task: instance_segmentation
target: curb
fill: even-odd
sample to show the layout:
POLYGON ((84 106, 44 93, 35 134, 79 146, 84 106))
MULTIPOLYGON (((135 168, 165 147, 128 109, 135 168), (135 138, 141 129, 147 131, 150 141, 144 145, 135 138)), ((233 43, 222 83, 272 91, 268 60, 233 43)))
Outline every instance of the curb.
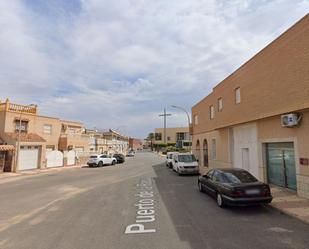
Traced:
POLYGON ((309 225, 309 220, 305 220, 303 219, 299 216, 293 213, 287 211, 283 209, 281 209, 277 207, 270 203, 268 206, 273 209, 280 212, 281 213, 285 215, 289 216, 293 218, 295 218, 309 225))
MULTIPOLYGON (((32 170, 25 172, 17 173, 9 172, 10 175, 6 176, 0 175, 0 184, 1 184, 13 181, 20 179, 22 179, 25 177, 36 176, 51 172, 59 172, 68 169, 76 169, 84 167, 86 165, 75 165, 71 166, 67 166, 48 168, 38 169, 32 170)), ((1 174, 5 174, 7 173, 3 173, 1 174)))

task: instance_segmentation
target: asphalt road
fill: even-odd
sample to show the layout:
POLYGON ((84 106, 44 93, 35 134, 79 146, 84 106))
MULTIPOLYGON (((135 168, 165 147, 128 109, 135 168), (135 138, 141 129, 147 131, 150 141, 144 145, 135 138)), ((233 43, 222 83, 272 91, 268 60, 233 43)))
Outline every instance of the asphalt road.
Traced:
POLYGON ((164 159, 151 153, 138 153, 134 158, 128 158, 124 164, 99 168, 91 168, 71 169, 28 177, 22 177, 18 180, 0 184, 0 249, 7 249, 190 249, 253 249, 257 248, 272 249, 283 249, 287 248, 304 249, 309 249, 309 225, 298 220, 280 213, 272 208, 262 206, 256 207, 219 209, 212 198, 199 192, 196 185, 197 176, 179 176, 164 165, 164 159))

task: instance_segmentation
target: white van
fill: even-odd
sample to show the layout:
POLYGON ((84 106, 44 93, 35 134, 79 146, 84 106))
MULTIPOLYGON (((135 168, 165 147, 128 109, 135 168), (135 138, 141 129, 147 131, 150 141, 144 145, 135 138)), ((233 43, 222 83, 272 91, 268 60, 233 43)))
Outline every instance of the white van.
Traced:
POLYGON ((166 161, 166 166, 170 168, 172 168, 172 162, 174 153, 175 154, 179 152, 174 152, 176 151, 172 152, 167 152, 166 161))
POLYGON ((172 164, 173 170, 177 172, 179 175, 186 174, 198 174, 199 172, 198 166, 198 162, 194 155, 190 153, 178 153, 173 155, 172 164))

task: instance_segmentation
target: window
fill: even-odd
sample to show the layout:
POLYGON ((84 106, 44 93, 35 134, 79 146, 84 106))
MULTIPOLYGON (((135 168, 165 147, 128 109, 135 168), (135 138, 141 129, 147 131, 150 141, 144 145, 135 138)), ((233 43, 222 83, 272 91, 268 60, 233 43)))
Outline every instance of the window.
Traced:
POLYGON ((214 117, 214 106, 212 106, 214 105, 210 106, 209 110, 210 112, 210 119, 213 119, 214 117))
POLYGON ((223 100, 224 99, 220 98, 218 100, 218 110, 219 112, 222 111, 223 107, 223 100))
POLYGON ((43 129, 43 134, 51 134, 52 132, 52 125, 44 124, 43 129))
POLYGON ((194 124, 197 125, 198 125, 198 115, 195 115, 194 118, 194 124))
POLYGON ((55 146, 53 145, 46 145, 46 151, 51 151, 55 150, 55 146))
POLYGON ((183 146, 186 147, 192 146, 192 143, 190 142, 183 142, 183 146))
POLYGON ((257 182, 258 180, 248 172, 244 171, 231 171, 229 172, 224 172, 225 182, 232 183, 246 183, 257 182))
POLYGON ((241 102, 241 98, 240 87, 239 87, 235 89, 235 103, 238 104, 241 102))
POLYGON ((181 132, 177 132, 179 133, 176 133, 177 141, 181 140, 185 140, 185 133, 181 132))
POLYGON ((171 140, 170 136, 167 136, 167 140, 170 141, 171 140))
POLYGON ((162 140, 162 134, 160 133, 155 133, 155 140, 158 141, 162 140))
POLYGON ((21 132, 27 133, 28 125, 28 121, 21 121, 20 123, 20 120, 15 120, 15 130, 17 133, 20 129, 20 133, 21 132))
POLYGON ((178 157, 178 161, 181 162, 195 162, 196 160, 195 156, 193 155, 179 155, 178 157))
POLYGON ((206 175, 210 178, 212 178, 212 176, 214 172, 214 170, 210 170, 206 175))
POLYGON ((212 139, 212 159, 215 160, 216 158, 216 139, 212 139))
POLYGON ((222 182, 222 178, 221 174, 217 171, 214 171, 214 173, 212 177, 212 180, 216 182, 222 182))

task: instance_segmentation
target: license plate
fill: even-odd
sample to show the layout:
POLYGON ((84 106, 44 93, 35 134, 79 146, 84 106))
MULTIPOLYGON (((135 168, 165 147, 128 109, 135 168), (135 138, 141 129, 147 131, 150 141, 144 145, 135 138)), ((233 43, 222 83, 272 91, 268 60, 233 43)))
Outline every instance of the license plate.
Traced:
POLYGON ((260 190, 258 189, 250 189, 245 191, 247 195, 248 194, 259 194, 260 192, 260 190))

